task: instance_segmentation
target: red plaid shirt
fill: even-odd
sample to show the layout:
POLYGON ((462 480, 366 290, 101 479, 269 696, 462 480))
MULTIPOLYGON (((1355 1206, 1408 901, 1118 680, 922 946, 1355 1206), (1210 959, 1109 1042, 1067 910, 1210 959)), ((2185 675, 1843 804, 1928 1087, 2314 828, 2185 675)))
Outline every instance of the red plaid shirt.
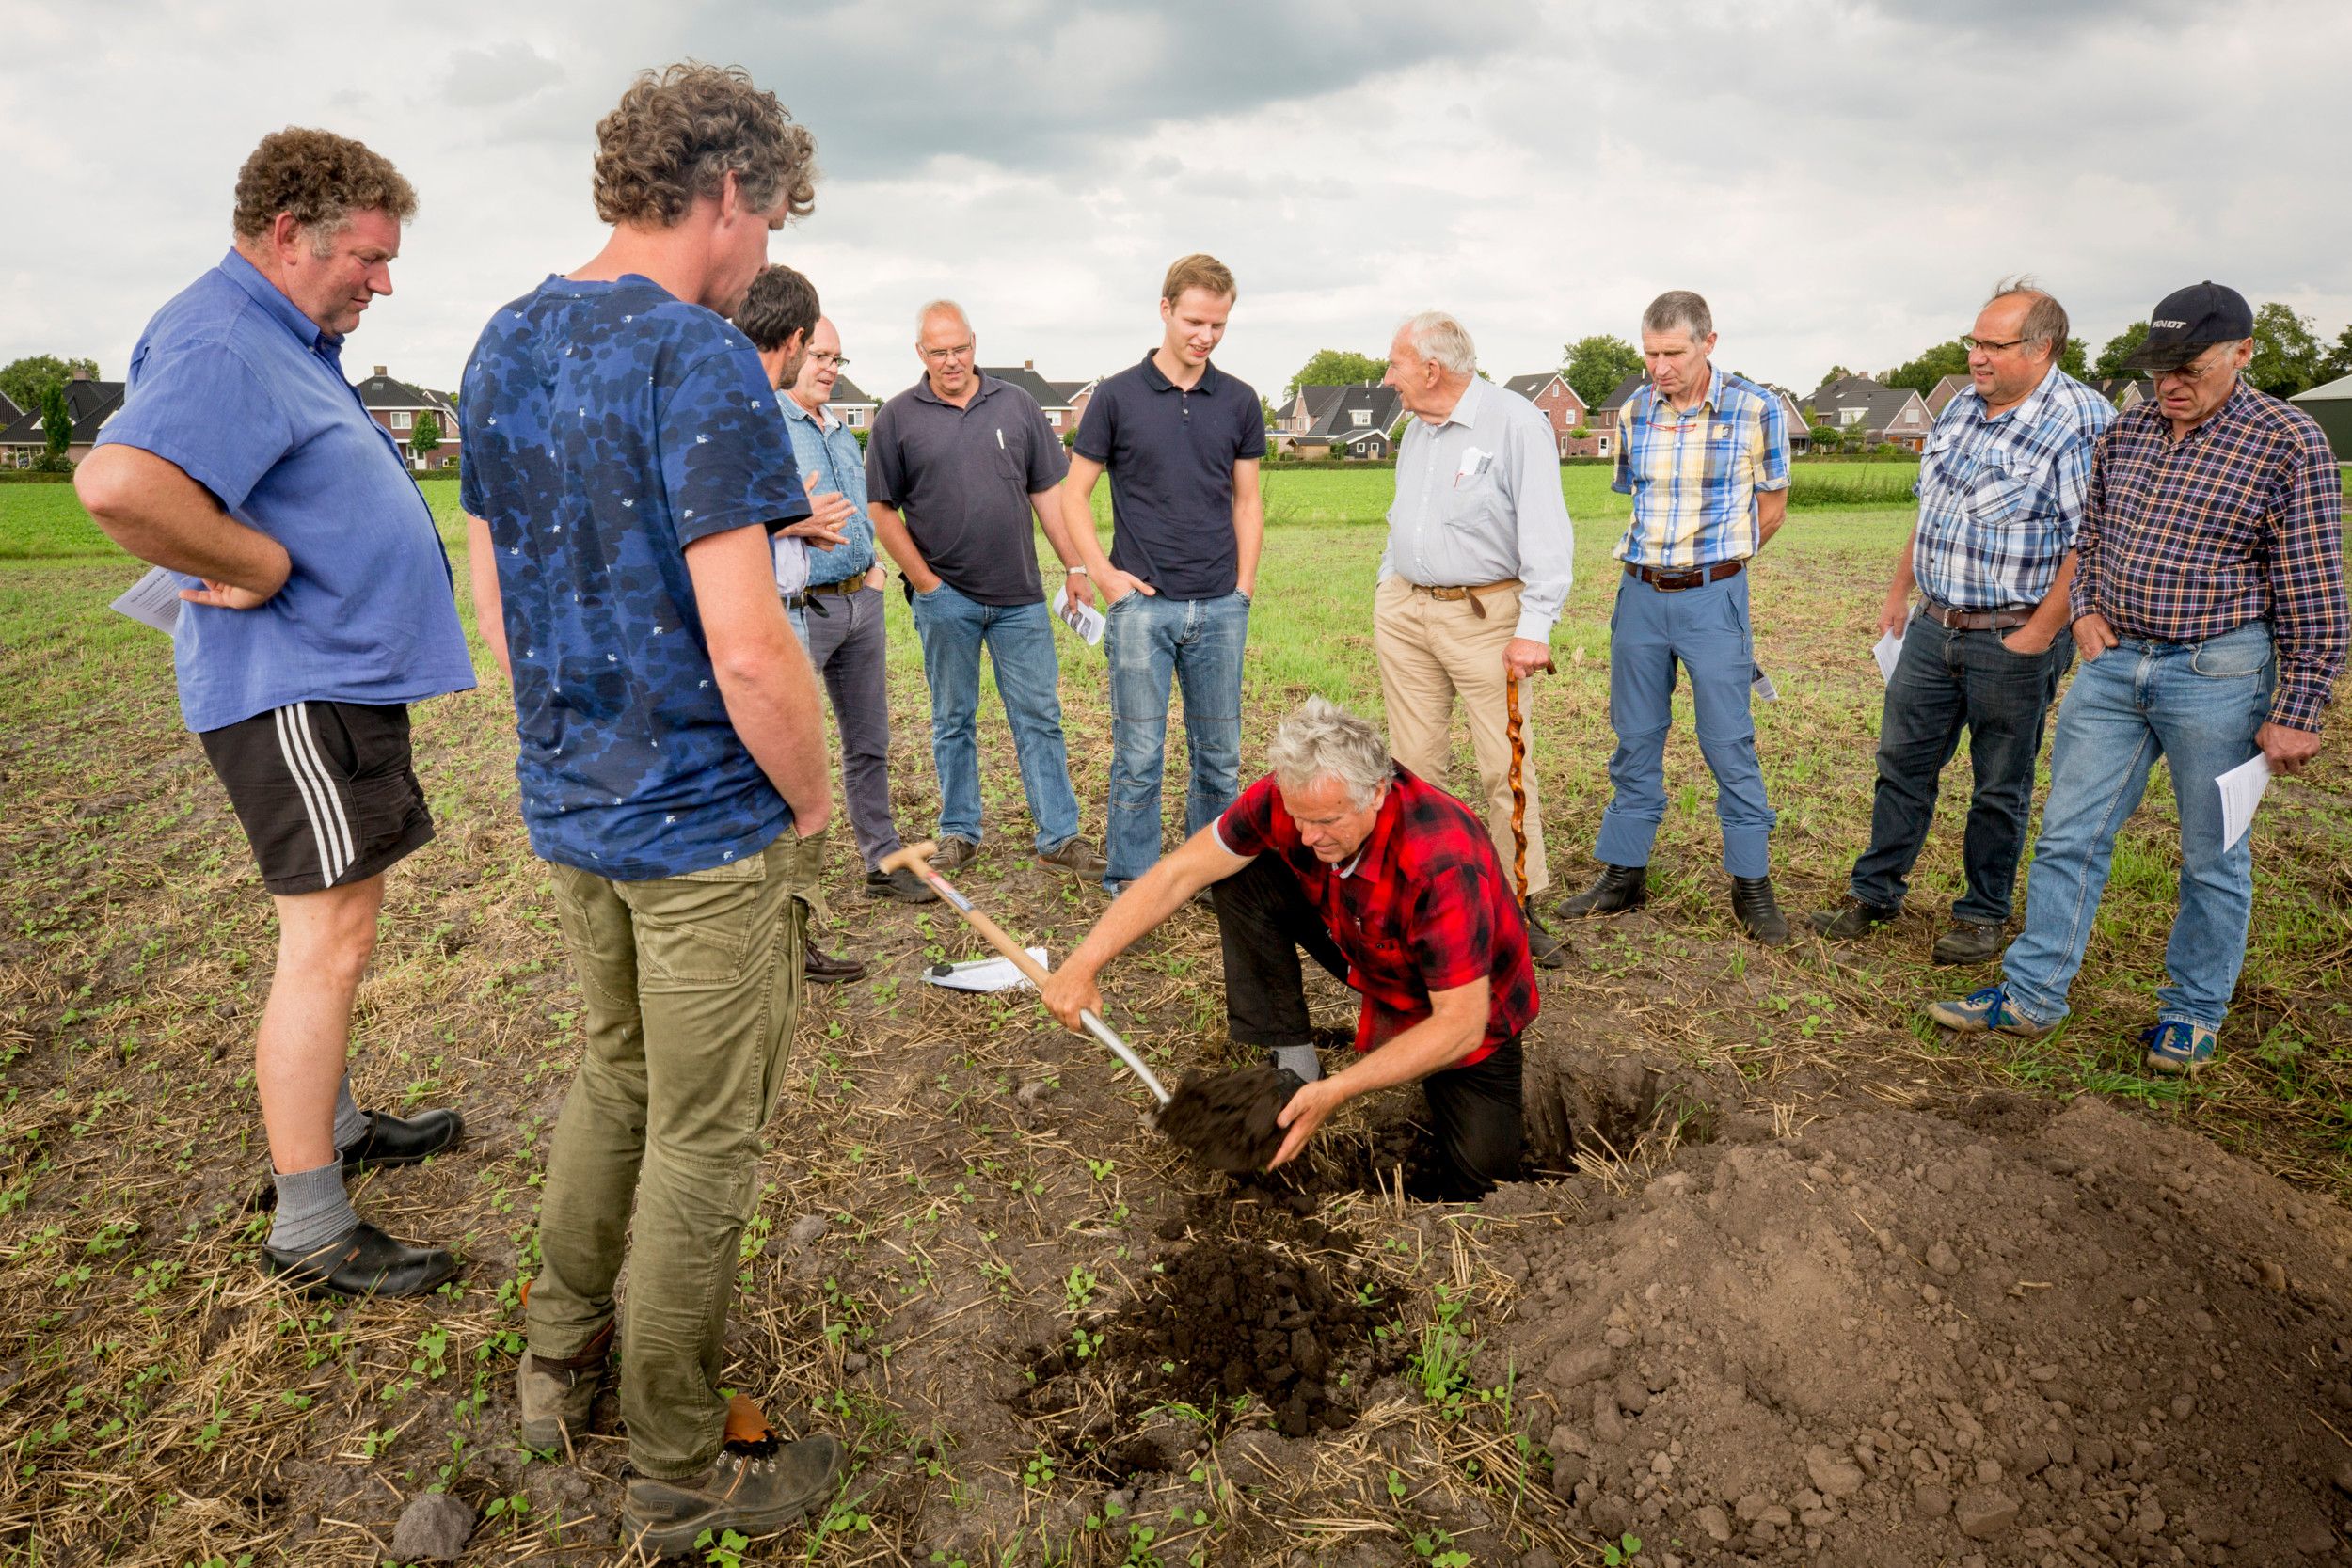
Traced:
POLYGON ((1483 822, 1464 802, 1399 766, 1371 831, 1351 866, 1327 865, 1305 846, 1270 774, 1246 789, 1215 824, 1219 842, 1236 857, 1279 854, 1298 879, 1350 966, 1348 983, 1363 995, 1355 1049, 1367 1053, 1431 1016, 1430 994, 1486 979, 1490 982, 1489 1018, 1480 1046, 1457 1065, 1475 1064, 1534 1020, 1539 1004, 1523 916, 1483 822))
POLYGON ((2270 624, 2280 673, 2268 718, 2283 727, 2317 732, 2351 641, 2343 557, 2342 482, 2324 433, 2303 411, 2241 385, 2214 414, 2176 443, 2155 399, 2141 402, 2119 416, 2096 442, 2071 607, 2074 619, 2098 610, 2121 637, 2174 642, 2202 641, 2260 619, 2270 624))

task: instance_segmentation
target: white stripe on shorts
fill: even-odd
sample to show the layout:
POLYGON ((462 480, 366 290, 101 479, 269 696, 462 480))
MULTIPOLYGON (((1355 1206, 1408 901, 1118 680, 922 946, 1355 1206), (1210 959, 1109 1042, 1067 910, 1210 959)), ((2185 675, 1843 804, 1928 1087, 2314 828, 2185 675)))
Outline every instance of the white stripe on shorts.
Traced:
POLYGON ((324 885, 332 886, 347 863, 343 843, 334 832, 342 812, 327 781, 315 769, 312 751, 307 745, 307 705, 299 704, 275 709, 273 717, 284 762, 302 800, 313 834, 324 885))

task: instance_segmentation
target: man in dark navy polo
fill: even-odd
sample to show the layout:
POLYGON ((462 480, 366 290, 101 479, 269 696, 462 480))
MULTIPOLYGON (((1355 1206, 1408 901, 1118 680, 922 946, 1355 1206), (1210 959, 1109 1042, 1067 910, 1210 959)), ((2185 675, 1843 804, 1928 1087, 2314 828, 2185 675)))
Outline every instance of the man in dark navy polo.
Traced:
POLYGON ((343 1189, 346 1171, 418 1162, 456 1143, 463 1128, 454 1110, 430 1110, 406 1120, 357 1107, 345 1073, 353 1003, 375 940, 388 867, 431 840, 434 827, 411 765, 407 704, 476 685, 453 601, 451 570, 432 517, 391 439, 366 413, 340 368, 339 350, 374 295, 391 293, 389 269, 417 200, 406 179, 366 146, 321 130, 289 129, 265 136, 238 174, 231 251, 153 317, 134 351, 127 400, 75 476, 79 498, 103 530, 129 552, 181 575, 183 606, 172 636, 183 714, 230 796, 280 921, 278 954, 256 1043, 256 1076, 278 1197, 262 1266, 295 1285, 342 1295, 423 1293, 456 1273, 450 1252, 404 1244, 358 1218, 343 1189))
POLYGON ((1209 363, 1236 297, 1232 276, 1216 258, 1197 253, 1178 260, 1166 274, 1160 305, 1164 341, 1138 364, 1104 380, 1086 407, 1064 489, 1068 531, 1107 601, 1113 732, 1104 886, 1115 895, 1160 858, 1162 775, 1171 677, 1182 686, 1191 773, 1186 803, 1186 836, 1209 825, 1237 795, 1243 654, 1263 533, 1258 471, 1265 448, 1263 408, 1255 389, 1209 363), (1091 494, 1105 469, 1111 477, 1114 541, 1106 558, 1096 536, 1091 494))

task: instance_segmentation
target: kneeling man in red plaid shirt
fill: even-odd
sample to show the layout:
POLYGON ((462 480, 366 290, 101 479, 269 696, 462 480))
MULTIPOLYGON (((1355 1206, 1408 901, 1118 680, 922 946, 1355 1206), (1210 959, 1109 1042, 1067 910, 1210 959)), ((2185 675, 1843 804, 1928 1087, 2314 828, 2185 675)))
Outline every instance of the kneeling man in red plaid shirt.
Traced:
POLYGON ((1424 1196, 1470 1199, 1518 1175, 1522 1144, 1521 1034, 1537 1013, 1538 998, 1523 914, 1485 826, 1471 807, 1396 763, 1375 726, 1317 696, 1280 726, 1268 749, 1271 769, 1212 822, 1123 892, 1047 985, 1045 1006, 1074 1031, 1081 1011, 1102 1006, 1095 976, 1108 961, 1166 920, 1204 887, 1210 888, 1221 928, 1231 1038, 1261 1049, 1298 1085, 1279 1117, 1288 1135, 1270 1164, 1289 1162, 1341 1103, 1362 1093, 1418 1080, 1422 1085, 1444 1166, 1424 1196), (1322 1072, 1305 997, 1301 950, 1362 994, 1351 1065, 1327 1078, 1322 1072))

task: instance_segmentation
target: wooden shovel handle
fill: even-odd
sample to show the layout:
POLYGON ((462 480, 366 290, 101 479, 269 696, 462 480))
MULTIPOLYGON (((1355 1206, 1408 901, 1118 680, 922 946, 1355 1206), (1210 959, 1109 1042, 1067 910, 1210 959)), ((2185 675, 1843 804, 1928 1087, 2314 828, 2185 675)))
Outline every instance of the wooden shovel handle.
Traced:
POLYGON ((938 850, 935 841, 926 840, 885 856, 878 867, 885 873, 902 868, 912 870, 934 888, 983 939, 1041 990, 1049 974, 1032 956, 995 922, 947 882, 944 876, 930 865, 928 858, 938 850))

